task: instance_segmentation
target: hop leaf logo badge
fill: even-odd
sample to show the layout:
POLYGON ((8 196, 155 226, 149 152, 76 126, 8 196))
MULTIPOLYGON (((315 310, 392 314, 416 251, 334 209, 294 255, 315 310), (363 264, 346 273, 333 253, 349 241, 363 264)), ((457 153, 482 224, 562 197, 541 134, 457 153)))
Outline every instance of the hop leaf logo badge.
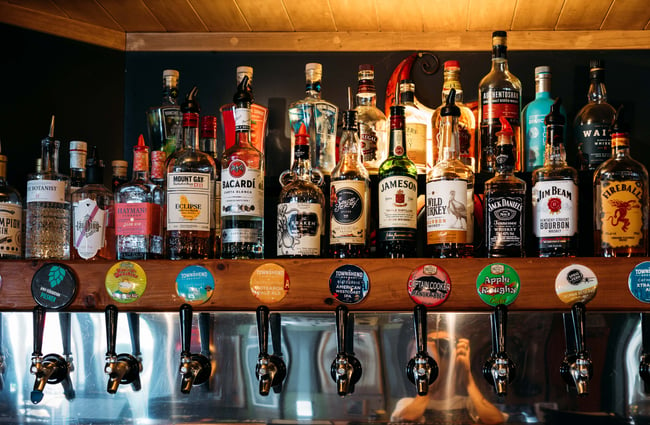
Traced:
POLYGON ((53 266, 50 270, 48 276, 48 280, 50 284, 51 287, 53 288, 59 285, 63 280, 65 276, 65 271, 62 267, 58 266, 53 266))

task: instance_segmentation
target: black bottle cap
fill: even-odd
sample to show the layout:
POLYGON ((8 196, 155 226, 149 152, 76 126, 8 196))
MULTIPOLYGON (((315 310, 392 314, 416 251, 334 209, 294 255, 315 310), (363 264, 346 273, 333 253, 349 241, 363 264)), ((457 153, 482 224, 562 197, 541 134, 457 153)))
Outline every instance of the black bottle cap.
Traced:
POLYGON ((600 70, 604 69, 604 61, 603 61, 599 59, 591 59, 589 62, 590 71, 591 70, 596 70, 596 69, 600 70))
POLYGON ((247 75, 245 75, 237 87, 237 91, 233 97, 233 102, 237 105, 244 103, 248 103, 249 104, 253 102, 252 92, 249 89, 249 79, 247 75))
POLYGON ((614 117, 613 122, 611 129, 612 134, 619 133, 617 134, 625 133, 625 134, 629 133, 629 126, 627 122, 625 122, 624 106, 621 104, 618 108, 614 117))
POLYGON ((495 31, 492 33, 492 37, 507 37, 507 33, 506 31, 498 30, 500 31, 495 31))
POLYGON ((87 158, 86 163, 86 174, 87 184, 103 184, 104 162, 97 158, 97 147, 93 146, 91 153, 87 158))
POLYGON ((565 119, 560 110, 561 104, 562 102, 559 96, 551 106, 550 112, 545 118, 545 125, 565 125, 565 119))
POLYGON ((451 116, 460 117, 461 113, 459 108, 456 106, 455 101, 456 89, 452 88, 449 93, 447 97, 445 106, 441 108, 440 116, 451 116))
POLYGON ((200 106, 198 102, 198 89, 195 85, 187 94, 184 101, 181 106, 181 111, 184 113, 200 113, 200 106))
POLYGON ((352 130, 356 130, 357 128, 357 111, 355 110, 345 110, 343 113, 343 126, 345 129, 352 130))
POLYGON ((394 106, 390 106, 390 115, 393 116, 404 116, 405 114, 405 110, 404 106, 398 105, 392 105, 394 106))

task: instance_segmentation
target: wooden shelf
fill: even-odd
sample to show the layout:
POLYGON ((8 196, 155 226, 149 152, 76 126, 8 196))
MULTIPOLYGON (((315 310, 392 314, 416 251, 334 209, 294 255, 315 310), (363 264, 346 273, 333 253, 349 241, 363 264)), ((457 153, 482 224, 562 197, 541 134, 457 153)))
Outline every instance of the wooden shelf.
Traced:
MULTIPOLYGON (((119 304, 120 310, 145 311, 176 311, 184 301, 176 292, 175 278, 182 269, 190 265, 201 265, 209 269, 215 279, 215 290, 210 300, 203 304, 194 306, 195 310, 216 311, 253 311, 261 303, 250 293, 249 276, 259 266, 266 263, 275 263, 285 268, 290 278, 290 289, 284 300, 267 306, 273 311, 332 311, 339 303, 330 295, 328 282, 330 274, 338 267, 345 264, 354 264, 366 270, 370 280, 370 292, 364 301, 348 306, 354 311, 410 311, 415 305, 406 292, 407 280, 411 272, 420 265, 435 264, 446 269, 451 279, 451 294, 445 303, 435 308, 436 311, 490 311, 490 307, 482 302, 476 291, 476 277, 484 267, 497 261, 511 265, 518 273, 521 280, 521 293, 509 309, 524 311, 556 311, 568 309, 555 294, 555 279, 560 270, 572 264, 582 264, 592 269, 597 275, 599 284, 596 296, 587 306, 590 311, 645 311, 650 306, 635 299, 628 290, 628 275, 635 266, 649 258, 619 259, 591 258, 576 258, 546 259, 534 258, 497 260, 493 259, 420 259, 399 260, 379 259, 365 259, 350 261, 321 259, 303 260, 227 260, 185 261, 151 260, 138 262, 147 273, 147 289, 141 298, 129 304, 119 304)), ((0 268, 2 283, 0 290, 0 311, 30 311, 35 304, 30 290, 33 274, 46 262, 28 261, 1 261, 0 268)), ((114 303, 105 289, 105 275, 115 261, 95 262, 69 261, 63 262, 73 269, 79 282, 76 296, 68 311, 102 311, 108 303, 114 303)))

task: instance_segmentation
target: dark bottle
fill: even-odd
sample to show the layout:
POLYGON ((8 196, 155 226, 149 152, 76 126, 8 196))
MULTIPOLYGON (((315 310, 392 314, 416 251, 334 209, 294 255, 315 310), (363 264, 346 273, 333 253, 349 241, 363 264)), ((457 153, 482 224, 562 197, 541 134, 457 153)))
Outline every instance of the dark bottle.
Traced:
POLYGON ((220 150, 218 146, 217 137, 217 116, 201 116, 201 123, 200 144, 199 149, 213 158, 215 162, 215 175, 213 195, 213 205, 211 223, 211 232, 212 258, 220 258, 221 240, 221 181, 220 150))

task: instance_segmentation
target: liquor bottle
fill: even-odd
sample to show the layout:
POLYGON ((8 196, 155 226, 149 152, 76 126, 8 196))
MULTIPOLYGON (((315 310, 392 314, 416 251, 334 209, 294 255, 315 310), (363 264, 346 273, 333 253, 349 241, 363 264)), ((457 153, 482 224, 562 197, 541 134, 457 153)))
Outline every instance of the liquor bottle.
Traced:
POLYGON ((197 98, 198 90, 196 85, 187 95, 181 107, 183 114, 182 129, 182 147, 170 155, 167 161, 166 178, 166 227, 165 236, 166 258, 173 260, 188 259, 207 259, 213 254, 212 243, 214 236, 211 232, 214 228, 211 224, 213 218, 214 198, 215 162, 211 156, 199 150, 199 117, 200 109, 197 98))
POLYGON ((71 259, 97 260, 102 259, 106 260, 115 259, 115 232, 113 214, 113 194, 103 183, 104 162, 97 158, 97 150, 94 146, 86 163, 86 184, 71 194, 72 212, 72 238, 71 259))
POLYGON ((573 257, 577 254, 578 234, 578 172, 567 164, 563 137, 565 120, 560 111, 561 99, 557 98, 545 119, 546 129, 546 146, 544 166, 535 170, 532 175, 532 184, 533 232, 535 236, 537 254, 541 257, 573 257))
POLYGON ((415 98, 415 82, 412 80, 401 80, 399 84, 399 104, 405 108, 405 124, 407 151, 408 157, 413 161, 417 168, 419 174, 426 174, 427 147, 431 145, 431 115, 422 109, 419 109, 414 102, 415 98))
POLYGON ((387 120, 383 112, 376 107, 376 92, 374 80, 374 65, 363 64, 359 66, 358 77, 358 90, 356 96, 356 106, 359 138, 361 145, 361 152, 363 163, 370 174, 377 174, 379 166, 387 159, 388 155, 387 132, 387 120))
POLYGON ((138 260, 159 259, 163 257, 163 234, 162 227, 164 196, 162 189, 149 180, 149 148, 145 145, 144 138, 140 135, 138 143, 133 149, 134 154, 133 167, 133 177, 131 181, 122 185, 114 194, 115 204, 115 231, 117 236, 116 251, 118 260, 138 260))
POLYGON ((251 143, 251 111, 252 97, 249 87, 248 77, 246 74, 242 79, 233 100, 236 106, 234 113, 236 121, 236 140, 233 146, 225 150, 221 162, 221 175, 222 179, 221 196, 221 218, 222 240, 221 256, 225 259, 251 259, 264 257, 264 154, 251 143))
POLYGON ((594 174, 594 217, 595 255, 607 257, 623 257, 648 256, 648 173, 643 164, 631 158, 629 151, 629 130, 623 118, 623 106, 620 106, 611 129, 611 139, 612 153, 611 158, 602 163, 594 174))
POLYGON ((501 116, 505 117, 511 125, 514 135, 514 149, 516 153, 515 166, 515 172, 523 171, 523 151, 520 139, 521 85, 520 80, 509 71, 507 57, 507 33, 503 31, 495 31, 492 35, 492 66, 490 71, 481 81, 479 85, 479 112, 478 117, 480 124, 479 140, 480 150, 480 160, 479 171, 491 173, 495 171, 495 148, 498 139, 496 135, 501 129, 499 118, 501 116))
POLYGON ((86 181, 86 169, 87 147, 87 143, 83 141, 71 141, 69 149, 70 171, 70 192, 72 193, 85 185, 86 181))
POLYGON ((353 110, 346 110, 343 115, 343 126, 340 141, 340 148, 339 161, 332 171, 330 189, 330 228, 329 251, 331 258, 358 258, 367 256, 368 252, 370 197, 370 177, 361 160, 359 143, 357 131, 357 112, 353 110))
POLYGON ((117 191, 121 185, 129 181, 127 177, 128 166, 128 162, 124 160, 114 160, 111 162, 112 170, 112 178, 111 187, 114 194, 117 191))
POLYGON ((19 192, 7 182, 7 156, 0 154, 0 255, 0 259, 20 259, 23 255, 23 201, 19 192))
POLYGON ((324 225, 323 220, 325 201, 322 191, 319 186, 324 180, 321 171, 312 169, 310 161, 310 144, 306 126, 302 124, 295 136, 294 161, 290 170, 283 172, 280 176, 280 182, 283 186, 278 199, 277 216, 277 256, 282 257, 320 257, 324 225))
POLYGON ((610 128, 616 111, 607 101, 607 95, 604 82, 605 76, 604 62, 597 60, 590 60, 590 83, 588 93, 588 103, 580 109, 574 121, 574 134, 578 150, 579 169, 593 171, 603 162, 609 158, 611 153, 611 145, 610 128))
MULTIPOLYGON (((524 138, 525 157, 526 163, 525 171, 531 172, 538 168, 542 167, 544 163, 545 141, 546 128, 544 122, 545 117, 550 112, 550 108, 554 101, 551 97, 551 69, 547 66, 539 66, 535 68, 535 99, 526 105, 522 112, 522 135, 524 138)), ((560 112, 566 119, 566 114, 562 105, 560 112)), ((566 141, 566 125, 564 136, 566 141)))
POLYGON ((400 106, 390 106, 390 156, 380 166, 378 171, 379 189, 379 222, 377 236, 377 250, 380 257, 395 258, 416 257, 417 203, 417 169, 415 165, 408 157, 406 151, 404 120, 404 108, 400 106))
POLYGON ((217 142, 217 117, 208 115, 201 118, 200 150, 212 157, 215 163, 215 170, 214 188, 212 192, 213 199, 212 203, 211 232, 212 237, 211 246, 212 253, 211 258, 219 258, 221 246, 221 219, 220 215, 221 209, 221 173, 220 156, 221 150, 217 142))
POLYGON ((48 259, 67 260, 70 256, 70 227, 69 177, 58 173, 59 151, 60 142, 54 139, 54 128, 55 118, 52 116, 49 134, 41 141, 42 159, 40 170, 28 176, 27 187, 26 232, 25 259, 48 259))
MULTIPOLYGON (((251 142, 256 149, 263 153, 265 148, 265 139, 267 131, 268 112, 268 108, 257 103, 254 103, 254 99, 252 87, 253 75, 253 68, 249 66, 238 66, 236 70, 236 83, 239 86, 244 76, 247 76, 248 85, 247 89, 250 93, 251 100, 250 113, 250 120, 251 142)), ((235 113, 236 103, 231 103, 221 106, 219 110, 222 118, 225 141, 225 150, 230 148, 237 142, 236 127, 236 117, 235 113)))
POLYGON ((312 167, 319 170, 325 175, 329 175, 336 164, 335 150, 336 146, 336 135, 338 115, 338 107, 322 98, 321 93, 322 67, 321 63, 309 63, 305 65, 306 87, 306 97, 290 104, 288 112, 291 129, 291 157, 295 159, 295 135, 299 130, 301 125, 305 125, 309 136, 310 146, 310 155, 312 167))
POLYGON ((429 255, 435 258, 457 258, 467 256, 471 253, 473 246, 473 198, 474 174, 469 166, 463 163, 460 158, 460 147, 458 127, 458 121, 461 115, 461 109, 455 105, 455 88, 449 90, 445 105, 440 111, 439 137, 440 141, 440 156, 438 162, 429 172, 427 176, 426 196, 427 248, 429 255))
POLYGON ((432 142, 429 146, 427 161, 428 168, 432 168, 437 163, 440 150, 440 114, 441 110, 446 104, 446 100, 452 87, 455 91, 455 104, 460 110, 461 114, 458 120, 459 156, 461 162, 470 167, 471 171, 476 173, 476 145, 475 141, 476 127, 476 118, 472 110, 463 103, 463 92, 460 80, 460 66, 458 61, 454 60, 444 62, 444 67, 442 97, 442 104, 433 112, 431 120, 432 132, 432 142))
POLYGON ((514 175, 515 156, 512 129, 506 119, 501 117, 502 130, 497 133, 498 139, 495 155, 496 172, 494 177, 486 181, 484 186, 485 206, 485 238, 488 257, 523 257, 525 253, 525 239, 526 183, 514 175))
POLYGON ((175 149, 180 136, 182 115, 180 109, 180 105, 177 103, 179 76, 178 70, 168 69, 163 71, 163 80, 162 101, 160 106, 150 108, 147 112, 148 135, 152 151, 163 151, 165 154, 155 154, 156 161, 161 161, 162 165, 156 162, 152 169, 160 169, 164 170, 165 158, 172 153, 175 149))

